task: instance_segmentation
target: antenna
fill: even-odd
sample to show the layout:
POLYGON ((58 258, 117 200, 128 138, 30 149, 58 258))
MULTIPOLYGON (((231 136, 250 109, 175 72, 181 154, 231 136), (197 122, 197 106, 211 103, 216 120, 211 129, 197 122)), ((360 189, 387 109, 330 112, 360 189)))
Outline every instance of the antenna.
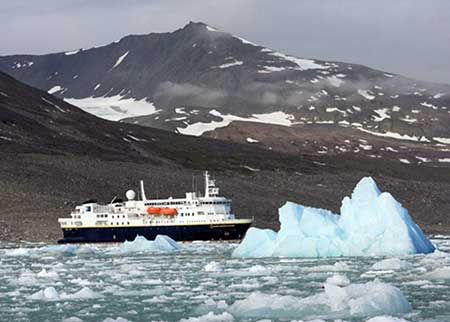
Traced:
POLYGON ((144 183, 143 180, 140 180, 140 187, 142 200, 145 201, 147 200, 145 193, 144 187, 144 183))
POLYGON ((111 200, 110 204, 112 204, 117 198, 117 196, 113 196, 115 197, 111 200))
POLYGON ((192 174, 192 192, 195 192, 195 181, 194 174, 192 174))

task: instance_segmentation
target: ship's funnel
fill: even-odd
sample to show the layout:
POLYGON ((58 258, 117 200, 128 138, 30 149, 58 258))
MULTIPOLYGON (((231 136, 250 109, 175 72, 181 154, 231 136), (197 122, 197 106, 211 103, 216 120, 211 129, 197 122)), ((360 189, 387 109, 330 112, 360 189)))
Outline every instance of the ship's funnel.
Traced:
POLYGON ((147 200, 145 193, 144 187, 144 183, 143 180, 140 180, 140 187, 142 200, 145 201, 147 200))

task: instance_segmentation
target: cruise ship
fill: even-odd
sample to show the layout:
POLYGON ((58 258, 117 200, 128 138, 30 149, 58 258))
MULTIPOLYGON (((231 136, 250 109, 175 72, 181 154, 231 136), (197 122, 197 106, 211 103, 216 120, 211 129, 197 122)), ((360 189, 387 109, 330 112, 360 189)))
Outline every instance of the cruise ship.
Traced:
POLYGON ((126 193, 127 201, 115 200, 108 204, 100 204, 94 201, 88 201, 75 207, 68 218, 59 218, 58 220, 63 232, 63 238, 57 242, 62 243, 71 243, 120 242, 133 240, 139 235, 153 241, 157 235, 166 235, 177 241, 212 240, 233 240, 242 239, 254 219, 237 219, 231 210, 231 200, 219 195, 219 189, 206 170, 204 174, 205 188, 203 196, 195 192, 186 192, 185 198, 147 199, 144 188, 144 182, 140 180, 140 195, 137 199, 136 192, 130 189, 126 193))

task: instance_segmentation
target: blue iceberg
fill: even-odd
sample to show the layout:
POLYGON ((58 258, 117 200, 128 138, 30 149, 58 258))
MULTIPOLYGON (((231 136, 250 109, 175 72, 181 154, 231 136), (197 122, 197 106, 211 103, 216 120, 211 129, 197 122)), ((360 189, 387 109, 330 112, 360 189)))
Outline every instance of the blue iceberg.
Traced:
POLYGON ((241 244, 234 251, 232 256, 239 257, 326 257, 349 256, 395 256, 422 253, 430 253, 435 250, 434 246, 411 217, 406 209, 388 192, 381 193, 372 177, 365 177, 356 186, 351 197, 345 197, 342 202, 341 215, 335 214, 328 210, 307 207, 287 201, 279 210, 280 229, 278 233, 268 229, 250 228, 241 244))

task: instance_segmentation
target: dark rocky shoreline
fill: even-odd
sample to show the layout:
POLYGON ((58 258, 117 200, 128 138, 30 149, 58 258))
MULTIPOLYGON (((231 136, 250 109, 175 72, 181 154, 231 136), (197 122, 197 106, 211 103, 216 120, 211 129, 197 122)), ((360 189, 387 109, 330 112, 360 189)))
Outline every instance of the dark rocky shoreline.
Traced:
MULTIPOLYGON (((194 183, 198 191, 202 189, 201 173, 200 169, 187 169, 175 164, 160 166, 142 163, 97 160, 86 157, 74 156, 27 154, 9 154, 1 153, 0 166, 0 181, 2 185, 0 192, 0 241, 31 241, 54 242, 62 236, 56 218, 67 215, 75 205, 90 198, 95 198, 102 202, 109 202, 115 195, 123 196, 125 191, 130 188, 137 189, 139 179, 145 179, 148 196, 154 197, 181 196, 193 186, 193 174, 195 179, 194 183)), ((306 205, 330 209, 338 213, 342 197, 350 194, 354 186, 362 176, 371 174, 367 172, 349 169, 326 171, 327 167, 323 171, 307 174, 287 170, 251 172, 239 172, 227 170, 213 171, 224 195, 232 198, 235 212, 239 217, 255 217, 255 225, 259 227, 278 228, 278 220, 277 209, 286 199, 306 205)), ((372 174, 382 190, 391 192, 397 200, 402 203, 425 232, 432 234, 448 234, 450 230, 450 218, 446 215, 450 210, 450 205, 447 201, 447 193, 450 189, 450 179, 442 175, 442 181, 427 181, 411 175, 411 179, 398 178, 377 173, 372 174)))

